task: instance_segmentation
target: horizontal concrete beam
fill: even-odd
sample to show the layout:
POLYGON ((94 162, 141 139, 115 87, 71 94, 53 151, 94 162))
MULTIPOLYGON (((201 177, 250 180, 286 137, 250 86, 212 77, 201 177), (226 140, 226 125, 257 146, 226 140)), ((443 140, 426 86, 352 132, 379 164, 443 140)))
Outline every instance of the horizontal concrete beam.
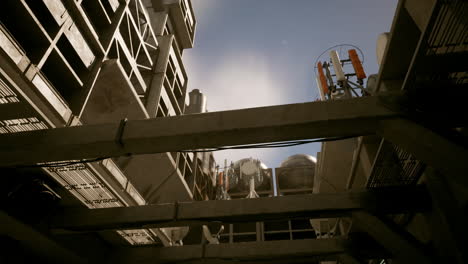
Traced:
POLYGON ((49 223, 50 228, 57 230, 88 231, 111 229, 123 229, 159 227, 169 227, 218 222, 230 223, 237 222, 246 222, 298 218, 320 218, 335 217, 347 215, 357 210, 365 210, 379 214, 392 213, 399 213, 411 211, 424 211, 430 207, 430 198, 423 186, 409 188, 405 187, 385 190, 330 194, 316 194, 248 199, 201 201, 159 204, 131 207, 123 207, 96 209, 71 209, 60 212, 50 218, 49 223))
POLYGON ((220 264, 235 263, 269 263, 313 263, 316 261, 337 261, 346 251, 346 246, 349 242, 345 239, 305 239, 305 240, 250 242, 226 244, 189 245, 180 247, 151 248, 136 248, 119 250, 110 257, 110 263, 136 263, 140 264, 147 263, 202 263, 206 264, 213 263, 220 264))
POLYGON ((398 113, 383 106, 380 97, 365 97, 346 100, 293 104, 179 116, 141 120, 130 120, 123 127, 118 124, 91 125, 20 133, 4 135, 0 135, 0 166, 6 166, 32 164, 40 162, 118 156, 129 154, 140 154, 157 153, 234 145, 329 137, 353 136, 374 134, 381 120, 397 117, 398 113))
POLYGON ((67 249, 63 247, 43 234, 35 230, 30 226, 23 223, 10 216, 4 212, 0 210, 0 235, 5 235, 10 237, 19 242, 21 246, 35 254, 38 258, 39 262, 45 261, 48 263, 56 263, 58 264, 63 263, 84 264, 88 262, 67 249))
POLYGON ((353 218, 353 224, 359 229, 366 232, 385 248, 392 253, 395 262, 404 264, 417 263, 433 263, 429 252, 424 251, 422 244, 412 237, 406 230, 395 224, 389 221, 387 223, 375 216, 365 212, 359 211, 361 212, 353 212, 352 216, 353 218))

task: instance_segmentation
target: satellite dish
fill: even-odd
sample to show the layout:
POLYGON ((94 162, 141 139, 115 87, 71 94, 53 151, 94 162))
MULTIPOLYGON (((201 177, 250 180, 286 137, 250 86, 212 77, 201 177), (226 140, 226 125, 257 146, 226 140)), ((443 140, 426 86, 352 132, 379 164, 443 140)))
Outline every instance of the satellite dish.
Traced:
POLYGON ((243 175, 251 175, 257 172, 258 170, 258 166, 256 162, 252 160, 248 160, 248 161, 243 163, 240 168, 243 175))

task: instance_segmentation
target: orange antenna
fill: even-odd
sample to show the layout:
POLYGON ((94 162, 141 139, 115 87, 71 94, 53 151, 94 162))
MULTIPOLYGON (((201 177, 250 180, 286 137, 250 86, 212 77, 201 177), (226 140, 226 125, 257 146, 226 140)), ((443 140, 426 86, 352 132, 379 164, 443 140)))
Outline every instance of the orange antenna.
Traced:
POLYGON ((322 63, 320 62, 318 62, 317 66, 318 68, 319 78, 322 90, 323 89, 323 94, 328 94, 328 90, 329 91, 327 82, 323 69, 322 63))
POLYGON ((359 79, 364 79, 367 77, 365 73, 361 62, 359 58, 355 49, 352 49, 348 50, 349 57, 351 61, 357 77, 359 79))
POLYGON ((219 186, 223 186, 224 184, 224 180, 223 182, 224 177, 224 173, 223 172, 219 172, 218 177, 218 184, 219 186))

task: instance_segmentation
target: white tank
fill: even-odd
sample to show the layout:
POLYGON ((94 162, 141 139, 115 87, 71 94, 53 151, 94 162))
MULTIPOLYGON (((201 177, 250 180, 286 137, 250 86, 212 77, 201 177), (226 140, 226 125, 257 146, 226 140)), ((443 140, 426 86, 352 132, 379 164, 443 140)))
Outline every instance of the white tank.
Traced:
POLYGON ((387 32, 380 34, 377 39, 376 46, 376 56, 378 65, 380 66, 382 62, 385 51, 385 49, 389 40, 390 34, 387 32))
POLYGON ((202 113, 206 112, 206 96, 197 89, 193 89, 189 94, 189 100, 190 102, 188 106, 187 105, 186 113, 189 114, 202 113))
POLYGON ((228 175, 229 189, 231 191, 238 192, 249 191, 250 179, 253 177, 256 190, 260 190, 269 186, 271 180, 270 178, 271 176, 263 171, 268 168, 264 163, 257 159, 248 158, 244 158, 235 162, 228 171, 228 175))
POLYGON ((369 91, 374 92, 376 89, 377 84, 378 74, 373 74, 369 76, 367 80, 366 87, 369 91))
POLYGON ((314 180, 314 175, 316 163, 316 158, 312 156, 304 154, 297 154, 289 157, 281 163, 281 167, 280 167, 276 176, 278 179, 278 184, 280 189, 288 189, 309 188, 313 188, 314 180))
POLYGON ((173 243, 175 242, 182 241, 189 231, 189 227, 187 226, 183 227, 175 227, 161 228, 161 231, 165 233, 170 239, 173 243))

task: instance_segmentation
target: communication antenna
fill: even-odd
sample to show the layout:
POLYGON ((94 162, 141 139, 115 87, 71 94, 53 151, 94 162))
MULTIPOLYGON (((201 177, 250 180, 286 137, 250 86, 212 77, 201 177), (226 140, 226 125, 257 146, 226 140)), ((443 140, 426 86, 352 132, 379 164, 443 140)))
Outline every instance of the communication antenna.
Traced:
POLYGON ((320 54, 316 60, 314 70, 317 86, 321 101, 328 100, 343 99, 370 95, 370 92, 363 86, 364 81, 367 77, 364 71, 363 65, 364 61, 364 55, 360 49, 356 46, 348 44, 341 44, 329 48, 320 54))

